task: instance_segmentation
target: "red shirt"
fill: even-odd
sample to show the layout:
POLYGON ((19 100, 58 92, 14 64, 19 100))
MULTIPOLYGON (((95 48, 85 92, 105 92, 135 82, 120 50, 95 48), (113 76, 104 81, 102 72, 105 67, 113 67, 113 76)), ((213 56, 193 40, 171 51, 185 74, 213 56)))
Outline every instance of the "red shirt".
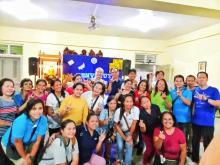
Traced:
MULTIPOLYGON (((160 152, 166 159, 175 160, 179 160, 180 154, 180 144, 185 144, 186 142, 185 136, 183 132, 178 128, 175 127, 175 129, 172 135, 168 135, 164 130, 165 140, 164 139, 163 144, 160 152)), ((154 136, 156 136, 158 137, 160 133, 160 128, 155 128, 154 132, 154 136)))
MULTIPOLYGON (((138 90, 135 90, 134 93, 135 101, 134 105, 140 108, 140 106, 139 99, 141 95, 138 93, 138 90)), ((146 93, 146 98, 147 96, 150 100, 151 99, 150 96, 150 95, 147 91, 146 93)))

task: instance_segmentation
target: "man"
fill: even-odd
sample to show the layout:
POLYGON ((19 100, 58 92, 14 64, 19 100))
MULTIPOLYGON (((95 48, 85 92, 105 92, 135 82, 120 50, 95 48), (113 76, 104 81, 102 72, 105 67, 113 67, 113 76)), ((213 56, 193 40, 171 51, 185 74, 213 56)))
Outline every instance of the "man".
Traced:
POLYGON ((189 151, 191 147, 191 112, 190 107, 192 99, 192 91, 188 90, 185 86, 184 88, 184 77, 181 75, 177 75, 174 77, 174 81, 175 89, 171 90, 170 95, 171 93, 172 101, 172 109, 177 121, 178 126, 184 133, 186 137, 187 144, 188 150, 189 151))
POLYGON ((196 77, 192 75, 188 75, 186 78, 186 83, 187 89, 193 91, 195 89, 196 83, 196 77))
POLYGON ((106 81, 102 79, 102 75, 104 74, 104 70, 100 67, 98 67, 98 69, 97 67, 95 71, 95 75, 94 79, 91 80, 95 83, 98 82, 104 83, 102 84, 107 85, 107 82, 106 81))
POLYGON ((123 82, 120 78, 119 80, 119 70, 116 68, 112 68, 111 71, 111 75, 112 77, 110 81, 109 82, 108 86, 107 91, 109 94, 110 95, 116 95, 116 92, 117 94, 119 89, 120 89, 123 82))
POLYGON ((132 83, 132 89, 135 90, 137 88, 138 82, 136 79, 136 74, 137 74, 135 69, 130 69, 128 72, 128 77, 129 79, 132 83))
POLYGON ((205 72, 199 72, 197 75, 198 88, 197 86, 193 94, 194 109, 192 119, 192 127, 193 131, 192 144, 192 161, 196 164, 198 164, 199 160, 199 152, 201 136, 203 138, 203 142, 204 148, 205 150, 213 138, 214 131, 214 127, 215 115, 216 107, 220 107, 220 95, 218 89, 210 86, 209 87, 207 83, 208 81, 208 74, 205 72))

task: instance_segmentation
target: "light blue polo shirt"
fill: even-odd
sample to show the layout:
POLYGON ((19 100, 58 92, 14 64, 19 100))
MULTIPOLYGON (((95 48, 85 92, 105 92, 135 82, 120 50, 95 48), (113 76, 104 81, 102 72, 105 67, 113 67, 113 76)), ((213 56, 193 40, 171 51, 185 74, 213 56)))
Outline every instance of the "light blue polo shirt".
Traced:
MULTIPOLYGON (((36 141, 38 136, 42 136, 41 137, 45 135, 48 126, 47 123, 47 118, 44 116, 42 115, 34 124, 30 118, 28 118, 26 114, 22 114, 22 115, 15 119, 12 125, 12 130, 11 139, 11 144, 14 144, 14 139, 22 139, 24 145, 28 143, 28 142, 34 142, 36 141), (36 126, 37 128, 33 136, 30 141, 29 140, 33 131, 36 126)), ((2 138, 2 142, 6 147, 8 143, 8 140, 11 128, 9 128, 2 138)))
MULTIPOLYGON (((173 106, 173 114, 175 115, 177 122, 183 123, 187 123, 191 122, 191 113, 190 106, 186 105, 176 93, 177 91, 178 90, 174 89, 170 91, 170 95, 171 95, 173 102, 177 97, 177 99, 172 106, 173 106)), ((192 101, 192 91, 189 90, 185 88, 184 89, 183 87, 182 92, 183 97, 191 101, 192 101)))

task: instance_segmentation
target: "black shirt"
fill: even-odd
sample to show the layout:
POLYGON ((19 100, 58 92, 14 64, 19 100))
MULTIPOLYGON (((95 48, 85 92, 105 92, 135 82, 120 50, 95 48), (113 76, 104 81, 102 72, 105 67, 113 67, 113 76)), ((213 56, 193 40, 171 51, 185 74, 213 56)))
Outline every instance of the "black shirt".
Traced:
POLYGON ((94 152, 96 148, 96 144, 98 143, 99 135, 97 131, 94 131, 93 136, 90 135, 90 133, 85 126, 79 126, 77 129, 76 133, 76 137, 78 142, 79 154, 79 163, 80 165, 84 163, 89 161, 91 157, 93 152, 94 152))
POLYGON ((160 117, 161 113, 159 107, 157 105, 153 104, 151 106, 151 114, 150 114, 145 110, 140 108, 140 120, 144 120, 143 121, 145 124, 146 128, 146 132, 145 134, 152 136, 153 136, 153 134, 154 128, 158 127, 160 124, 160 117))
MULTIPOLYGON (((112 82, 112 88, 109 94, 110 96, 115 95, 116 95, 116 92, 117 94, 119 89, 120 89, 123 82, 122 80, 118 79, 118 81, 116 81, 112 82)), ((109 85, 109 84, 108 83, 108 85, 109 85)))

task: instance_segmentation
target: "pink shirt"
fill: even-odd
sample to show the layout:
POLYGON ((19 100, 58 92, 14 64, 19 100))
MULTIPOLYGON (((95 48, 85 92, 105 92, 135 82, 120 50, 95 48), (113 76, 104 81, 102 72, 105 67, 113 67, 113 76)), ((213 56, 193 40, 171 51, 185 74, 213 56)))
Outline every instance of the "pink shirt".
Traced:
MULTIPOLYGON (((165 140, 163 142, 162 146, 161 151, 160 151, 163 156, 167 159, 175 160, 179 160, 180 154, 180 144, 185 144, 186 142, 185 136, 183 132, 178 128, 175 127, 175 129, 172 135, 168 135, 164 130, 165 140)), ((154 136, 159 136, 160 132, 160 128, 155 128, 154 132, 154 136)))

